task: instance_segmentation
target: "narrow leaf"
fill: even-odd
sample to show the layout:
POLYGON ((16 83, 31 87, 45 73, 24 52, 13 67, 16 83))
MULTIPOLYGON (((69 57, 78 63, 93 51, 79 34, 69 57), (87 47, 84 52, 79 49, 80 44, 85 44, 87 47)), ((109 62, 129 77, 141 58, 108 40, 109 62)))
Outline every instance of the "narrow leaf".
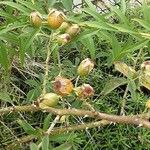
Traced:
POLYGON ((65 143, 63 144, 62 144, 59 146, 53 149, 54 150, 71 150, 72 146, 73 145, 69 143, 65 143))
POLYGON ((115 78, 110 80, 106 83, 106 84, 104 88, 101 93, 103 95, 107 95, 108 94, 118 87, 122 85, 127 84, 127 80, 124 78, 115 78))
POLYGON ((48 136, 44 136, 42 140, 42 150, 49 150, 49 136, 47 135, 48 136))
POLYGON ((19 118, 18 123, 24 130, 27 134, 31 134, 35 133, 36 130, 28 123, 26 123, 28 122, 24 120, 20 120, 19 118))
POLYGON ((30 150, 38 150, 38 146, 34 143, 31 143, 30 146, 30 150))

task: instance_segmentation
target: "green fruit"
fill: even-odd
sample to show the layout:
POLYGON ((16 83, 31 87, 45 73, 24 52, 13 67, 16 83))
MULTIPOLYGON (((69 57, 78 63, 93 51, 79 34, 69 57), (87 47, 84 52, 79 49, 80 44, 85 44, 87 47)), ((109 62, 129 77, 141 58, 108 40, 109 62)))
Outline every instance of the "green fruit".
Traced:
POLYGON ((59 28, 59 30, 62 34, 63 33, 71 26, 71 24, 67 22, 63 22, 59 28))
POLYGON ((40 27, 42 23, 42 17, 40 13, 38 12, 32 12, 30 15, 30 22, 34 25, 32 26, 39 27, 40 27))
POLYGON ((76 36, 80 31, 80 27, 76 24, 72 24, 66 31, 66 33, 70 35, 72 37, 76 36))
POLYGON ((40 106, 44 106, 44 105, 49 107, 53 107, 57 105, 60 97, 56 94, 54 93, 48 93, 44 95, 41 102, 42 105, 40 106))
POLYGON ((83 60, 78 67, 77 71, 78 75, 83 76, 85 76, 89 74, 92 70, 94 66, 94 63, 88 58, 87 58, 83 60))

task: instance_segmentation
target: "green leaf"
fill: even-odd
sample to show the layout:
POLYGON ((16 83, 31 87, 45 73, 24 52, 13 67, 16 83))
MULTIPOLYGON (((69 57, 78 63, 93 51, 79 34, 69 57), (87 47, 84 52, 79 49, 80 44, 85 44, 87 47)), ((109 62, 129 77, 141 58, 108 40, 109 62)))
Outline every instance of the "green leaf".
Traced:
POLYGON ((116 15, 119 17, 122 22, 123 23, 127 25, 129 25, 129 22, 126 16, 125 17, 125 12, 124 12, 116 7, 112 7, 111 9, 115 14, 116 15))
POLYGON ((96 50, 93 38, 91 36, 81 41, 85 46, 85 48, 86 46, 88 50, 89 50, 91 58, 94 59, 95 59, 95 54, 96 50))
POLYGON ((103 95, 107 95, 108 94, 118 87, 122 85, 127 84, 127 80, 124 78, 116 78, 109 80, 105 85, 105 86, 101 93, 103 95))
POLYGON ((9 15, 11 14, 5 12, 4 10, 0 9, 0 16, 2 16, 9 19, 13 21, 17 20, 16 19, 13 15, 9 15))
POLYGON ((56 0, 49 0, 48 2, 48 6, 50 7, 54 7, 53 6, 56 2, 56 0))
POLYGON ((94 8, 93 9, 89 8, 84 8, 80 10, 82 10, 82 11, 92 16, 97 22, 102 23, 104 24, 106 21, 106 20, 102 15, 95 11, 97 10, 94 8))
POLYGON ((95 5, 92 4, 91 0, 85 0, 86 4, 88 5, 90 9, 95 11, 96 9, 95 5))
POLYGON ((42 140, 42 150, 49 150, 49 136, 47 135, 48 136, 44 136, 42 140))
POLYGON ((18 123, 24 130, 27 134, 35 134, 36 130, 26 121, 24 120, 20 120, 20 119, 17 121, 18 123))
POLYGON ((134 52, 134 51, 144 47, 145 46, 146 46, 149 41, 150 40, 144 40, 140 41, 134 44, 128 46, 130 47, 126 47, 126 49, 122 49, 122 54, 129 52, 134 52))
POLYGON ((29 9, 31 9, 33 11, 37 11, 41 13, 44 13, 43 9, 42 11, 41 8, 36 5, 35 4, 37 3, 33 4, 33 3, 22 0, 18 0, 16 1, 23 5, 29 9))
POLYGON ((95 35, 100 31, 96 29, 89 29, 91 30, 86 30, 81 33, 78 37, 77 40, 80 41, 81 41, 91 36, 95 35))
POLYGON ((31 102, 32 100, 33 102, 36 98, 37 100, 37 98, 40 94, 39 87, 36 88, 31 90, 27 93, 27 100, 31 102))
POLYGON ((137 22, 142 26, 149 31, 150 31, 150 23, 141 19, 132 19, 137 22))
POLYGON ((114 28, 115 29, 116 29, 120 32, 127 33, 132 35, 135 34, 139 34, 137 32, 133 31, 134 30, 129 27, 123 24, 113 24, 107 23, 108 26, 109 24, 109 26, 114 28))
POLYGON ((54 63, 57 64, 58 60, 58 54, 59 46, 56 42, 54 45, 53 43, 51 50, 52 48, 52 52, 54 63))
POLYGON ((62 2, 63 6, 67 9, 65 10, 71 10, 73 5, 73 0, 62 0, 62 2))
POLYGON ((31 143, 30 146, 30 150, 38 150, 38 146, 34 143, 31 143))
POLYGON ((0 63, 3 67, 4 68, 6 73, 8 73, 9 67, 9 62, 7 50, 3 43, 1 41, 0 44, 0 63))
POLYGON ((12 103, 11 97, 10 97, 8 92, 4 91, 2 92, 0 92, 0 100, 7 102, 12 103))
POLYGON ((59 146, 53 149, 54 150, 71 150, 72 146, 73 145, 69 143, 65 143, 63 144, 62 144, 59 146))
POLYGON ((39 33, 39 29, 34 29, 30 34, 30 35, 26 41, 23 41, 22 36, 21 38, 22 42, 19 53, 20 58, 22 65, 24 63, 24 59, 26 50, 30 47, 37 33, 38 31, 39 33))
POLYGON ((11 24, 4 27, 2 27, 4 28, 0 30, 0 37, 3 33, 4 34, 12 30, 23 27, 28 24, 26 23, 14 23, 13 25, 11 24))
POLYGON ((78 25, 85 26, 92 28, 100 29, 112 31, 118 31, 112 27, 111 27, 107 24, 105 22, 91 21, 93 22, 89 21, 86 21, 81 23, 78 25))
POLYGON ((28 10, 26 7, 24 7, 21 5, 14 2, 6 1, 1 1, 0 4, 2 4, 10 6, 17 9, 18 10, 22 12, 26 15, 29 16, 30 14, 29 8, 28 10))
POLYGON ((44 120, 43 126, 43 130, 46 131, 48 128, 50 124, 51 118, 51 114, 48 114, 44 120))

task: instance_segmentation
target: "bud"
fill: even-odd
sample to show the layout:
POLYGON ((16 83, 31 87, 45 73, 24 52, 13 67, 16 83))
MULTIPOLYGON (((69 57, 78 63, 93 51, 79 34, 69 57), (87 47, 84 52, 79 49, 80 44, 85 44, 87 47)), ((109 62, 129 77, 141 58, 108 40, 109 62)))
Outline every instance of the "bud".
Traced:
POLYGON ((145 107, 146 105, 146 108, 150 109, 150 98, 146 103, 145 107))
POLYGON ((71 28, 67 28, 69 29, 65 32, 67 33, 72 37, 76 36, 80 31, 80 27, 76 24, 74 24, 69 27, 71 28))
POLYGON ((48 24, 52 29, 56 29, 59 28, 64 21, 65 19, 65 15, 63 14, 64 13, 55 9, 53 9, 49 12, 48 17, 48 24))
POLYGON ((41 101, 39 105, 41 108, 41 106, 45 106, 46 108, 46 106, 51 107, 56 106, 58 103, 60 97, 56 94, 54 93, 47 93, 44 95, 43 96, 41 99, 41 101))
POLYGON ((54 79, 56 80, 52 82, 53 84, 54 91, 58 94, 62 96, 65 96, 71 94, 71 93, 73 90, 73 85, 71 81, 71 80, 68 79, 60 76, 59 76, 54 79))
POLYGON ((67 120, 69 116, 67 115, 63 115, 62 117, 61 115, 60 122, 61 123, 65 123, 67 120))
POLYGON ((42 23, 42 17, 40 13, 38 12, 32 12, 30 15, 30 22, 34 25, 32 26, 39 27, 40 27, 42 23))
POLYGON ((148 71, 150 75, 150 61, 146 61, 141 64, 141 68, 143 71, 148 73, 148 71))
POLYGON ((81 98, 85 98, 90 97, 94 95, 94 91, 93 87, 88 84, 83 84, 83 85, 74 89, 77 96, 81 98))
POLYGON ((63 22, 59 28, 59 31, 63 33, 71 26, 71 24, 67 22, 63 22))
POLYGON ((88 58, 87 58, 83 60, 78 67, 77 72, 80 76, 85 76, 89 74, 92 70, 94 67, 94 63, 88 58))
POLYGON ((71 36, 70 35, 65 33, 66 34, 57 35, 56 39, 59 44, 64 45, 70 42, 71 40, 71 36))

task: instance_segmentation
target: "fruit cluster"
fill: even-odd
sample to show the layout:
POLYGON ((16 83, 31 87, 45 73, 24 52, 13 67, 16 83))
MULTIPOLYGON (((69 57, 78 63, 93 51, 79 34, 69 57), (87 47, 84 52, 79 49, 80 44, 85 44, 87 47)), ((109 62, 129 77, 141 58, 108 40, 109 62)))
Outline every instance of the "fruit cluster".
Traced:
MULTIPOLYGON (((59 42, 58 43, 63 45, 69 43, 73 37, 74 37, 80 32, 80 28, 78 24, 72 24, 71 22, 67 21, 65 14, 61 11, 55 10, 57 9, 52 9, 51 11, 50 9, 46 22, 48 26, 49 27, 53 30, 58 30, 58 34, 55 35, 55 39, 59 42)), ((35 27, 39 28, 42 24, 43 20, 42 15, 38 12, 32 12, 30 15, 30 21, 34 27, 35 27)))
MULTIPOLYGON (((78 87, 74 87, 74 86, 71 80, 61 76, 57 76, 53 82, 52 80, 53 88, 53 89, 55 93, 48 93, 42 96, 41 102, 40 103, 40 107, 53 107, 57 105, 59 101, 59 98, 64 96, 68 96, 69 95, 74 91, 77 96, 81 99, 83 99, 85 100, 90 97, 94 95, 94 91, 93 87, 88 84, 84 84, 78 87)), ((81 62, 78 67, 77 72, 79 76, 86 76, 91 72, 94 67, 94 63, 88 58, 87 58, 81 62)))

